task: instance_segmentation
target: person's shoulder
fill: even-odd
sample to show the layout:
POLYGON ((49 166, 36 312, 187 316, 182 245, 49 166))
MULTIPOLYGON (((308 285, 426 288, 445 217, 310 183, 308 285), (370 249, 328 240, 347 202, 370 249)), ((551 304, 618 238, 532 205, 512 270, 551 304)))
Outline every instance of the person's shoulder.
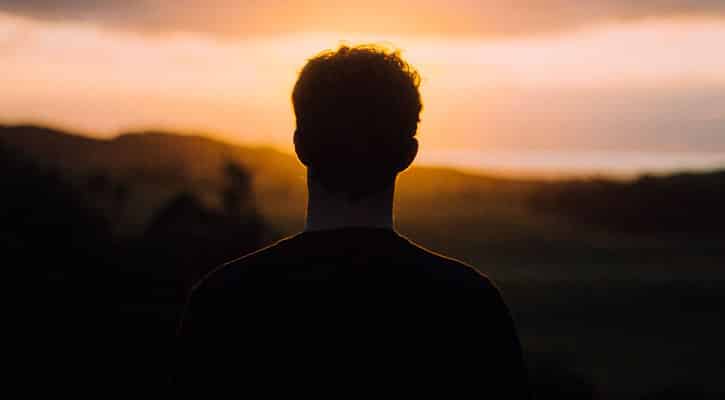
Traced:
POLYGON ((421 245, 406 237, 401 235, 411 249, 421 261, 427 272, 433 274, 438 279, 447 281, 456 282, 470 288, 482 288, 497 291, 497 288, 488 275, 466 262, 437 252, 421 245))
POLYGON ((293 235, 276 242, 253 252, 227 262, 213 269, 197 282, 192 288, 192 292, 197 292, 201 290, 216 289, 220 289, 238 286, 256 274, 264 272, 265 268, 273 268, 278 264, 278 260, 281 255, 288 252, 288 248, 294 243, 295 239, 298 235, 293 235))

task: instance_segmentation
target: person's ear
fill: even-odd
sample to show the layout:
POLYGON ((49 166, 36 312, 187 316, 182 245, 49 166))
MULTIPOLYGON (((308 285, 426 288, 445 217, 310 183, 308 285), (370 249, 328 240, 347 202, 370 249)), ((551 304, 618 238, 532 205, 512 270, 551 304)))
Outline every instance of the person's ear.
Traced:
POLYGON ((416 138, 412 137, 409 142, 404 154, 403 155, 402 162, 398 168, 398 172, 401 172, 408 168, 413 162, 417 155, 419 148, 419 144, 416 138))
POLYGON ((300 162, 306 166, 308 166, 309 162, 309 156, 308 152, 306 148, 302 143, 300 135, 301 135, 301 131, 298 126, 295 130, 294 135, 293 142, 294 140, 295 151, 300 162))

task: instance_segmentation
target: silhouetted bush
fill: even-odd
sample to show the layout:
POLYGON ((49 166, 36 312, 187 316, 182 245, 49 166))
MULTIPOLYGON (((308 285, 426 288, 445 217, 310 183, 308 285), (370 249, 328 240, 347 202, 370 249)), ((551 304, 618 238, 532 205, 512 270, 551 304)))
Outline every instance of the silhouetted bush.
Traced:
POLYGON ((123 382, 127 385, 163 385, 177 320, 190 285, 211 268, 260 247, 265 227, 253 204, 249 176, 241 166, 230 165, 227 171, 228 181, 219 194, 225 205, 220 209, 206 206, 191 193, 180 193, 155 213, 141 236, 117 237, 113 235, 113 218, 98 204, 108 200, 122 208, 128 188, 125 182, 115 182, 106 174, 91 175, 81 187, 65 178, 62 171, 39 166, 21 155, 0 145, 0 176, 5 186, 0 200, 0 249, 7 260, 14 260, 20 270, 32 276, 19 282, 20 290, 26 292, 20 314, 29 337, 38 336, 29 357, 36 352, 49 360, 37 368, 56 386, 75 386, 80 375, 85 381, 82 386, 123 382), (121 373, 112 368, 131 368, 121 373))

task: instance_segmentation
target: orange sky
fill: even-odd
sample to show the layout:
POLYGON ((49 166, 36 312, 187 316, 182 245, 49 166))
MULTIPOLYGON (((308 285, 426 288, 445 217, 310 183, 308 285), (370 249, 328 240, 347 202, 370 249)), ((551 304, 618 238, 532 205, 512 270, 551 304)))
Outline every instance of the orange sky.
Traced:
MULTIPOLYGON (((423 161, 477 166, 477 154, 499 154, 502 169, 507 154, 550 154, 558 169, 587 163, 587 154, 629 153, 621 162, 640 165, 649 153, 668 154, 683 166, 725 165, 725 20, 716 9, 649 15, 638 9, 626 9, 626 18, 591 18, 587 13, 548 17, 548 26, 534 15, 502 10, 500 21, 516 17, 529 22, 528 28, 511 29, 492 16, 458 16, 439 2, 421 2, 426 15, 388 29, 393 23, 361 12, 350 29, 320 25, 313 10, 296 20, 296 29, 284 29, 292 21, 289 13, 266 10, 258 11, 276 22, 266 26, 255 20, 241 32, 215 32, 196 21, 185 30, 183 8, 152 34, 132 13, 120 20, 110 20, 100 11, 86 18, 68 10, 68 16, 12 8, 12 2, 0 1, 0 123, 31 122, 49 124, 108 137, 125 130, 151 128, 206 132, 232 141, 270 144, 288 151, 293 124, 289 95, 295 76, 307 57, 341 43, 377 42, 396 47, 421 71, 425 107, 420 128, 423 161), (441 11, 440 31, 433 31, 424 21, 431 21, 437 10, 441 11), (476 22, 497 20, 486 29, 475 29, 476 22), (367 19, 380 23, 380 33, 364 24, 367 19), (578 155, 567 160, 567 152, 578 155)), ((392 1, 394 14, 402 3, 392 1)), ((82 2, 73 2, 78 10, 84 10, 82 2)))

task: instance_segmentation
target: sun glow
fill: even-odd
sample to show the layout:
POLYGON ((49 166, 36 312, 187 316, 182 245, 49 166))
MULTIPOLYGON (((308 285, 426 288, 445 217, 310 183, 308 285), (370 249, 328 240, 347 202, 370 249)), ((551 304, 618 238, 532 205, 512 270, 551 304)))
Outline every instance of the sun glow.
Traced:
MULTIPOLYGON (((308 57, 341 44, 376 43, 399 49, 405 58, 421 72, 424 109, 420 128, 424 155, 437 150, 570 146, 606 147, 598 129, 610 129, 611 140, 629 141, 627 130, 640 129, 644 122, 666 130, 668 121, 716 121, 725 105, 725 51, 713 51, 725 42, 725 24, 716 20, 652 20, 635 24, 613 24, 565 33, 493 39, 423 35, 403 36, 344 33, 311 33, 224 39, 195 34, 144 34, 120 33, 82 25, 41 23, 0 14, 0 82, 5 94, 0 100, 0 121, 39 122, 108 135, 124 130, 150 127, 216 133, 228 140, 269 144, 288 150, 294 123, 288 98, 297 73, 308 57)), ((655 142, 668 144, 666 131, 655 142)), ((711 139, 716 136, 708 129, 703 135, 711 139)))

